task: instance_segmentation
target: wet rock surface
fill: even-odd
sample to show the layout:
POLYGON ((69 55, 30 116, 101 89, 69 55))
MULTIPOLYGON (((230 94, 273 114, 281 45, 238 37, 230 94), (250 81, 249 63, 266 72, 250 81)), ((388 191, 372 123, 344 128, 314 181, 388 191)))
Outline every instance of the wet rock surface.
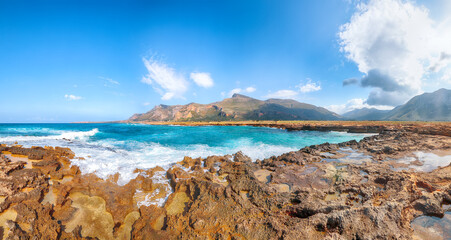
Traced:
MULTIPOLYGON (((441 154, 446 157, 451 150, 451 140, 450 136, 423 134, 428 131, 426 126, 422 134, 402 130, 384 131, 377 135, 365 138, 359 142, 351 141, 338 144, 327 144, 315 145, 281 155, 253 162, 241 152, 231 155, 194 159, 187 157, 167 170, 159 167, 145 170, 137 169, 138 176, 125 185, 117 185, 118 174, 102 179, 93 174, 82 174, 77 167, 70 164, 70 159, 75 157, 70 149, 48 147, 23 148, 19 146, 0 145, 0 238, 5 239, 405 239, 434 237, 423 223, 428 221, 427 217, 449 221, 448 207, 451 202, 451 166, 442 164, 444 160, 425 171, 414 167, 428 163, 428 156, 419 159, 417 152, 441 154), (404 161, 407 157, 413 161, 404 161)), ((449 231, 449 226, 444 226, 441 231, 449 231)))

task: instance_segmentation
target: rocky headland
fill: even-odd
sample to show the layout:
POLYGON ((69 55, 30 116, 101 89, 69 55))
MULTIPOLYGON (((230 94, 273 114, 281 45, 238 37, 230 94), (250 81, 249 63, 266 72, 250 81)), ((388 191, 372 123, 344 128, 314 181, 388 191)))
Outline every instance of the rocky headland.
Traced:
POLYGON ((337 130, 379 133, 358 142, 352 141, 336 144, 323 143, 255 162, 240 152, 230 155, 194 159, 186 157, 169 168, 136 169, 137 177, 124 185, 117 185, 118 173, 104 180, 93 174, 83 174, 76 166, 71 164, 71 159, 77 158, 69 148, 43 147, 0 146, 0 235, 5 239, 413 239, 451 239, 450 228, 449 205, 451 201, 451 137, 450 124, 397 124, 384 126, 368 124, 355 127, 349 126, 307 125, 302 126, 285 123, 284 128, 292 130, 337 130), (422 224, 422 219, 432 217, 436 223, 434 230, 422 224))

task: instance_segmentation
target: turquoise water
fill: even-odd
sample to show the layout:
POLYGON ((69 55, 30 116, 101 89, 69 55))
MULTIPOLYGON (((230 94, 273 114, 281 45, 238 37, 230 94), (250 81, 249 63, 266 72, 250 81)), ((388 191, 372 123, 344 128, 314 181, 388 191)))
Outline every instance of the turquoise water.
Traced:
POLYGON ((244 126, 203 126, 197 127, 175 126, 159 126, 132 124, 0 124, 0 143, 12 144, 16 142, 25 146, 56 146, 69 147, 76 153, 77 157, 82 157, 86 160, 74 160, 73 163, 79 166, 84 174, 94 172, 103 178, 118 171, 121 175, 121 181, 126 181, 134 177, 133 170, 137 168, 150 168, 158 165, 165 167, 182 160, 184 156, 197 157, 206 157, 210 155, 225 155, 241 151, 255 160, 261 159, 291 151, 297 150, 303 147, 326 142, 337 143, 354 139, 358 141, 369 134, 352 134, 339 132, 289 131, 279 129, 244 126))

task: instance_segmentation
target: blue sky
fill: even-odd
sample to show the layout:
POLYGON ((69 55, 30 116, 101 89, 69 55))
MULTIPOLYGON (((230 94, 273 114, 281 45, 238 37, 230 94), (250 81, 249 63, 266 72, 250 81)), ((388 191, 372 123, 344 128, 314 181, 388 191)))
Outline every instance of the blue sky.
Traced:
POLYGON ((329 0, 309 1, 170 1, 42 1, 0 0, 0 83, 3 90, 0 95, 0 122, 62 122, 123 120, 135 113, 145 112, 159 104, 209 103, 223 99, 236 92, 260 99, 271 98, 292 98, 340 112, 362 107, 390 108, 419 93, 451 86, 450 48, 451 28, 446 13, 451 7, 447 0, 421 1, 386 0, 374 1, 329 0), (394 11, 385 17, 377 13, 394 11))

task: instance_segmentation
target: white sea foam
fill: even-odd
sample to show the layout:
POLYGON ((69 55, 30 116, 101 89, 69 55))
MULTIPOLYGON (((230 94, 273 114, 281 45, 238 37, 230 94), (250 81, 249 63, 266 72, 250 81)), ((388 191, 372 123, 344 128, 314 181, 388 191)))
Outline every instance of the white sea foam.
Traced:
POLYGON ((0 137, 0 142, 8 143, 15 142, 26 142, 24 143, 32 142, 36 142, 50 140, 85 140, 91 136, 93 136, 100 131, 96 128, 95 128, 89 131, 57 131, 53 130, 52 133, 59 133, 58 135, 38 136, 10 136, 0 137))
MULTIPOLYGON (((138 209, 142 205, 146 206, 155 205, 161 207, 163 207, 169 196, 172 192, 169 182, 169 179, 167 179, 165 171, 158 171, 156 172, 155 172, 152 178, 154 184, 161 184, 161 187, 163 187, 166 193, 163 197, 157 198, 155 197, 160 193, 160 189, 159 188, 155 189, 152 193, 146 195, 144 200, 142 201, 137 202, 138 209)), ((142 194, 143 191, 138 189, 136 192, 138 194, 142 194)))
MULTIPOLYGON (((10 136, 0 137, 0 142, 12 144, 16 141, 26 147, 35 146, 54 146, 69 147, 77 156, 85 159, 73 159, 73 164, 79 166, 82 173, 94 173, 102 178, 106 178, 110 175, 120 173, 118 184, 125 184, 138 175, 133 173, 136 168, 147 169, 157 166, 161 166, 167 169, 173 164, 182 160, 184 156, 188 156, 192 158, 231 154, 241 151, 253 159, 253 160, 262 159, 275 155, 279 155, 291 151, 297 150, 297 148, 255 141, 254 139, 246 137, 235 138, 224 142, 219 146, 211 146, 204 144, 168 145, 155 142, 147 142, 127 140, 119 140, 112 138, 99 140, 97 137, 94 141, 92 137, 99 133, 99 129, 94 128, 89 131, 71 131, 43 129, 53 135, 43 136, 10 136)), ((168 133, 162 132, 158 138, 162 139, 168 137, 167 134, 177 134, 173 132, 168 133)))
POLYGON ((110 143, 101 140, 101 144, 86 146, 71 146, 71 149, 75 152, 77 156, 85 158, 84 160, 74 159, 73 163, 79 166, 83 173, 95 173, 100 177, 105 178, 112 174, 120 172, 119 184, 125 184, 131 179, 135 178, 137 174, 132 172, 137 168, 146 169, 158 166, 161 166, 167 169, 173 164, 182 160, 185 155, 194 158, 215 155, 224 155, 233 153, 240 151, 254 159, 262 159, 274 155, 279 155, 286 152, 296 150, 291 148, 265 144, 243 145, 240 147, 229 148, 225 147, 212 147, 200 144, 186 146, 182 148, 169 147, 156 143, 148 143, 130 142, 134 150, 130 151, 116 148, 110 143))

